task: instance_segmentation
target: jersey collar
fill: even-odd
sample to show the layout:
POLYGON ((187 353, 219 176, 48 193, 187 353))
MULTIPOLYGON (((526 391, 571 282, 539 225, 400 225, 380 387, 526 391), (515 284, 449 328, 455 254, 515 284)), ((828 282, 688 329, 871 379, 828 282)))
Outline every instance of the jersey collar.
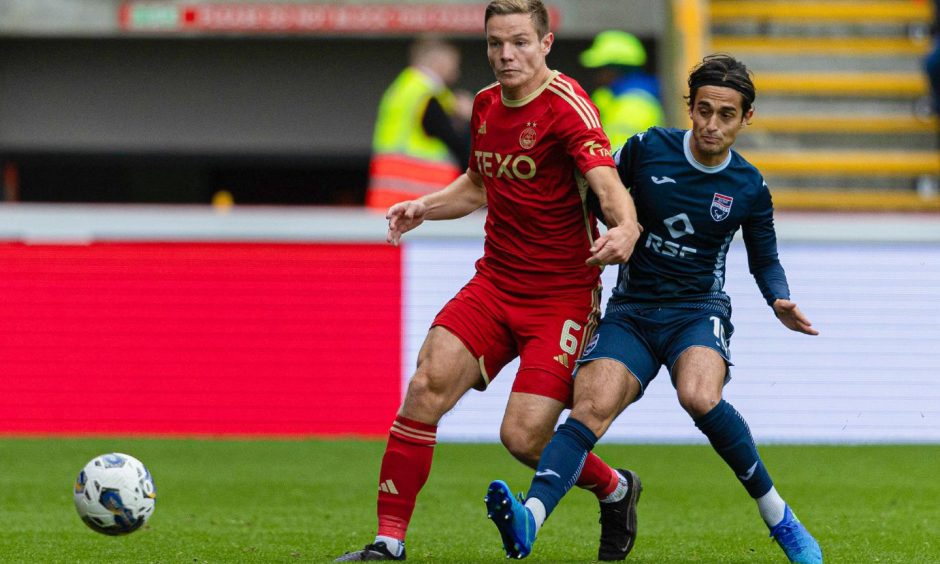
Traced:
POLYGON ((683 146, 685 156, 690 165, 702 172, 712 174, 723 171, 731 163, 732 155, 730 150, 725 160, 720 164, 713 166, 707 166, 700 163, 694 158, 691 148, 691 141, 692 131, 688 129, 684 135, 683 146))
POLYGON ((534 91, 522 99, 514 100, 508 98, 507 99, 500 89, 502 103, 508 107, 520 107, 524 106, 540 95, 552 82, 561 72, 553 69, 545 82, 534 91))

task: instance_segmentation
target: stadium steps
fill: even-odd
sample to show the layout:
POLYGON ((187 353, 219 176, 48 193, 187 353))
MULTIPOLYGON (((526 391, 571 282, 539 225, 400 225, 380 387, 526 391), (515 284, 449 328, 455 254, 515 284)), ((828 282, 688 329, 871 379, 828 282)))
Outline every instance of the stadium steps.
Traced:
POLYGON ((896 134, 939 133, 937 117, 919 117, 912 115, 878 115, 872 116, 820 114, 816 115, 802 113, 793 115, 781 114, 765 116, 759 114, 752 122, 749 129, 777 133, 787 133, 794 134, 801 133, 857 135, 862 134, 896 134))
POLYGON ((926 78, 922 73, 906 72, 839 72, 764 72, 755 76, 755 85, 761 94, 782 94, 794 96, 835 96, 858 97, 894 97, 915 99, 929 95, 926 78))
POLYGON ((920 64, 930 45, 928 30, 932 16, 930 2, 923 0, 828 0, 712 0, 709 5, 710 52, 729 52, 744 61, 754 73, 758 96, 755 117, 747 132, 739 138, 737 149, 761 170, 772 189, 777 207, 796 209, 899 210, 940 211, 936 180, 940 175, 939 128, 937 119, 923 112, 930 92, 920 64))
POLYGON ((764 21, 790 21, 813 24, 822 22, 839 23, 894 22, 917 24, 930 20, 931 15, 928 2, 913 0, 888 0, 884 1, 850 0, 815 1, 784 0, 751 1, 743 0, 715 0, 711 2, 710 11, 712 21, 734 21, 742 19, 752 19, 764 21))
POLYGON ((745 156, 766 175, 809 176, 865 176, 904 177, 924 175, 940 175, 940 157, 936 151, 851 151, 841 150, 819 151, 772 151, 748 150, 745 156))
POLYGON ((795 35, 771 37, 759 36, 735 36, 722 35, 713 37, 711 42, 713 50, 725 52, 742 52, 778 55, 783 54, 816 56, 823 52, 832 55, 856 55, 863 54, 876 57, 910 56, 923 57, 929 49, 929 42, 926 36, 916 37, 803 37, 795 35))

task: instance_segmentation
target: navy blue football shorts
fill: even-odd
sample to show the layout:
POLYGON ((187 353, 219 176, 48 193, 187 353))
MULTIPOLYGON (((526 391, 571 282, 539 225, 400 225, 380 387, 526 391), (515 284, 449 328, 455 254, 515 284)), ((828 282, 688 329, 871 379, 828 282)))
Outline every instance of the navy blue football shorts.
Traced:
POLYGON ((729 316, 714 309, 698 307, 694 304, 662 307, 629 304, 608 308, 597 330, 577 363, 575 378, 579 367, 596 359, 611 359, 623 364, 640 383, 642 396, 650 382, 654 379, 663 365, 667 367, 676 385, 672 372, 673 366, 683 352, 692 347, 700 346, 713 349, 720 354, 728 366, 726 382, 730 379, 730 339, 734 329, 729 316))

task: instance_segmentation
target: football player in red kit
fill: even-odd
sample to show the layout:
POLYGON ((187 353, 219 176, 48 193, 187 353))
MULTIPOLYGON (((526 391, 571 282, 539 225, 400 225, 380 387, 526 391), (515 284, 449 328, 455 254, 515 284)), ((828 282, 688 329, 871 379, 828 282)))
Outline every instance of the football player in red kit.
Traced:
MULTIPOLYGON (((500 430, 502 443, 520 461, 535 468, 561 413, 571 398, 571 370, 599 319, 600 273, 602 265, 627 262, 640 232, 634 206, 618 175, 595 107, 578 83, 545 64, 555 36, 549 30, 548 12, 540 0, 493 0, 484 11, 488 59, 498 81, 477 93, 473 106, 471 159, 466 173, 440 191, 389 208, 388 241, 393 243, 426 220, 457 219, 487 205, 484 254, 476 263, 476 274, 437 315, 418 355, 418 364, 390 433, 379 476, 377 538, 361 550, 343 555, 338 561, 405 559, 404 539, 418 493, 429 476, 438 422, 470 388, 484 389, 506 364, 518 356, 520 362, 500 430), (586 205, 587 190, 593 190, 609 223, 609 230, 600 237, 595 218, 586 205)), ((593 492, 601 502, 601 559, 623 559, 635 531, 629 530, 640 486, 634 473, 616 471, 592 453, 586 460, 576 484, 593 492)))

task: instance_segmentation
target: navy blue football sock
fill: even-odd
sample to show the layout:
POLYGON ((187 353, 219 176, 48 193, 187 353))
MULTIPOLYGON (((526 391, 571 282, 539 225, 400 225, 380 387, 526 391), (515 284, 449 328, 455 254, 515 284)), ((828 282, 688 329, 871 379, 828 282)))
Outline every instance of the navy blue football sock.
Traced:
POLYGON ((545 507, 547 518, 561 499, 576 483, 588 453, 594 446, 598 439, 589 428, 574 418, 570 417, 557 428, 554 435, 542 453, 538 467, 526 497, 539 499, 545 507))
POLYGON ((773 483, 759 456, 756 445, 746 422, 736 409, 728 402, 721 400, 714 408, 705 415, 694 420, 695 424, 706 436, 715 450, 731 468, 752 498, 761 497, 773 487, 773 483))

